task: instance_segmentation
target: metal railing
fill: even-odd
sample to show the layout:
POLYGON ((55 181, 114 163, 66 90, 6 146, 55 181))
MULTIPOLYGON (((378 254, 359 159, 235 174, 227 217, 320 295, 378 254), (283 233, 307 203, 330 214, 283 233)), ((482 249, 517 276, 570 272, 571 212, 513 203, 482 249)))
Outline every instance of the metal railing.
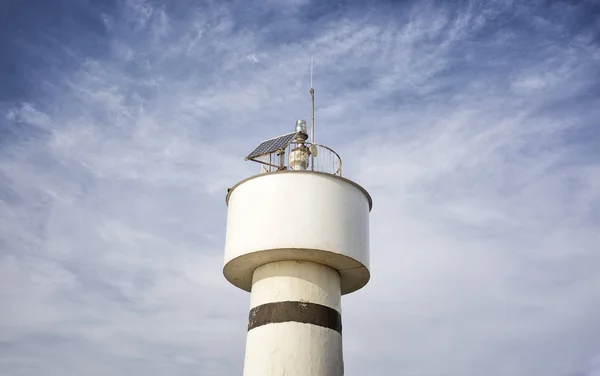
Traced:
MULTIPOLYGON (((338 176, 342 176, 342 161, 340 156, 332 149, 323 145, 306 142, 303 144, 309 148, 317 151, 316 156, 309 154, 308 161, 308 167, 305 171, 313 171, 327 173, 338 176), (310 147, 314 145, 314 149, 310 147)), ((294 170, 289 167, 289 157, 292 150, 299 145, 295 142, 291 142, 283 152, 278 153, 274 153, 257 158, 256 161, 261 163, 261 173, 272 172, 283 170, 294 170)))

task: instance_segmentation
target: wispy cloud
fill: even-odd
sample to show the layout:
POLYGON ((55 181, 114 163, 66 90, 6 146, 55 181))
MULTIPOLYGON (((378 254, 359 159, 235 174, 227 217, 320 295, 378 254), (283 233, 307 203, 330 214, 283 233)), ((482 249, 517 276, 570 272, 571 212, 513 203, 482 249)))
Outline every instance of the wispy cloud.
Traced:
MULTIPOLYGON (((60 48, 50 52, 31 34, 12 39, 14 46, 41 53, 21 62, 25 67, 42 62, 34 92, 0 103, 0 370, 9 374, 130 374, 217 375, 239 373, 242 367, 248 296, 226 283, 221 273, 226 208, 225 189, 258 170, 242 158, 258 141, 290 130, 297 118, 309 117, 309 56, 314 55, 317 104, 317 141, 334 148, 343 158, 345 175, 366 187, 374 198, 371 226, 372 280, 365 289, 344 298, 344 347, 347 374, 490 375, 598 375, 600 282, 594 267, 600 264, 600 163, 598 159, 598 87, 600 52, 594 3, 487 2, 323 5, 298 1, 250 6, 235 3, 171 4, 134 0, 118 2, 117 7, 87 9, 101 29, 79 31, 94 35, 99 51, 88 51, 64 36, 49 35, 60 48)), ((81 14, 65 12, 66 19, 77 19, 81 14)))

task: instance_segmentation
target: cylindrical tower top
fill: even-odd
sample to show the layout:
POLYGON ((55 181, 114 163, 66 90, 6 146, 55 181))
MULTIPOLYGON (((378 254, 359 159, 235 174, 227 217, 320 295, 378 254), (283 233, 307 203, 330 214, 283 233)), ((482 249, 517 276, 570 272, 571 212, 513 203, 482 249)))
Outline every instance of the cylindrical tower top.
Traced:
POLYGON ((224 273, 226 278, 237 287, 250 291, 253 273, 256 268, 271 262, 290 260, 305 260, 329 266, 341 273, 341 294, 353 292, 363 287, 369 281, 369 214, 372 204, 371 198, 364 188, 349 180, 334 175, 309 171, 284 171, 258 175, 244 180, 230 190, 228 196, 228 211, 224 273))

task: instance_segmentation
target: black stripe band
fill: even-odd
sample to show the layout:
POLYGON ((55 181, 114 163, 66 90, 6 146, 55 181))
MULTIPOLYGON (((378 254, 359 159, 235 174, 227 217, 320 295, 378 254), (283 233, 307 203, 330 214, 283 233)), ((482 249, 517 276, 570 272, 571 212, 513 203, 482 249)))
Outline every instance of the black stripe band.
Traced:
POLYGON ((341 314, 334 309, 323 305, 313 303, 294 301, 284 301, 264 304, 256 307, 250 310, 249 317, 248 331, 260 326, 273 323, 296 322, 316 325, 334 330, 341 334, 342 332, 341 314))

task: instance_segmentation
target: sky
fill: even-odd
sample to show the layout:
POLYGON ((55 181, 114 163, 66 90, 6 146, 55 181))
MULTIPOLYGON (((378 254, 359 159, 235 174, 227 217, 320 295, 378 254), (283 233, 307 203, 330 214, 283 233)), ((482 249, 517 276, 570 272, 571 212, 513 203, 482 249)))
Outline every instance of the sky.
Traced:
POLYGON ((243 158, 262 140, 292 131, 297 119, 310 119, 310 56, 314 57, 316 141, 335 149, 343 158, 344 176, 366 187, 374 201, 371 217, 371 282, 361 290, 343 297, 345 375, 470 376, 600 376, 600 2, 596 0, 564 1, 337 1, 269 0, 265 1, 37 0, 0 0, 0 375, 58 375, 234 375, 242 372, 250 295, 230 285, 222 275, 226 217, 225 190, 260 169, 243 158))

